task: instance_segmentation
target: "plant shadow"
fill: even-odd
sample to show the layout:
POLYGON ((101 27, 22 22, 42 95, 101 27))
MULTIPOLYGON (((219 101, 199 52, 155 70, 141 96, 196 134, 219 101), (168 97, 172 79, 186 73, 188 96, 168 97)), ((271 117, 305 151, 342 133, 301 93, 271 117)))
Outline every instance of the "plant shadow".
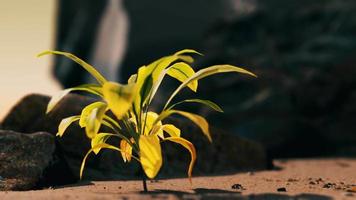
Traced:
POLYGON ((219 199, 227 200, 231 199, 238 200, 303 200, 332 200, 332 198, 328 196, 323 195, 311 194, 305 194, 291 195, 270 193, 243 195, 239 192, 229 191, 228 190, 212 189, 199 188, 192 190, 195 192, 191 193, 186 192, 170 190, 158 190, 150 191, 146 193, 141 191, 141 194, 149 195, 153 198, 159 197, 163 195, 172 195, 178 199, 202 199, 221 200, 219 199))

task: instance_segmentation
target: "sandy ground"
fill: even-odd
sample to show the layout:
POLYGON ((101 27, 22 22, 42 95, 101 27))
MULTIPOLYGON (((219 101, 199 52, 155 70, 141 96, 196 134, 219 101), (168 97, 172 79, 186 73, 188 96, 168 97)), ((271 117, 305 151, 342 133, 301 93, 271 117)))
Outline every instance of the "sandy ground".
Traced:
POLYGON ((220 176, 196 177, 193 180, 193 185, 189 184, 188 179, 175 179, 148 181, 149 194, 142 194, 142 181, 108 181, 84 183, 57 188, 50 188, 36 191, 18 192, 0 192, 0 199, 6 200, 19 199, 258 199, 318 199, 322 200, 337 199, 356 199, 356 159, 340 159, 291 160, 287 161, 280 160, 276 161, 277 170, 233 174, 220 176))

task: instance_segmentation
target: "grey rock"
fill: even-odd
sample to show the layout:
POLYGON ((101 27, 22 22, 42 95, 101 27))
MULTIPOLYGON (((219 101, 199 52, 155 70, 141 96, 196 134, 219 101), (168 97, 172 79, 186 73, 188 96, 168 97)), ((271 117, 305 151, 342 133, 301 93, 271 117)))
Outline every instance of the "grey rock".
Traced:
POLYGON ((1 177, 0 182, 0 190, 26 190, 31 189, 36 186, 37 183, 40 179, 44 170, 49 164, 52 159, 52 155, 54 151, 55 147, 54 137, 50 134, 45 132, 41 132, 30 134, 24 134, 12 131, 0 130, 0 173, 1 177))

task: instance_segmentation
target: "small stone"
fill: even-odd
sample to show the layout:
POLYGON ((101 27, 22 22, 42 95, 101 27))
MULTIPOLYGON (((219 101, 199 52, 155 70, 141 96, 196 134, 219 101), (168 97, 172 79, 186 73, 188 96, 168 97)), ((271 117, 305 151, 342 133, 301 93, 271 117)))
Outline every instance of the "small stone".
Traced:
POLYGON ((280 187, 282 188, 278 188, 277 191, 280 192, 287 192, 286 188, 284 187, 280 187))
POLYGON ((286 181, 291 182, 297 182, 299 180, 297 179, 290 178, 286 181))
POLYGON ((336 185, 332 183, 327 183, 323 185, 323 188, 331 188, 336 185))
POLYGON ((245 188, 240 184, 235 184, 231 186, 232 189, 239 190, 245 190, 245 188))
POLYGON ((313 181, 310 181, 309 183, 310 185, 314 185, 317 184, 313 181))

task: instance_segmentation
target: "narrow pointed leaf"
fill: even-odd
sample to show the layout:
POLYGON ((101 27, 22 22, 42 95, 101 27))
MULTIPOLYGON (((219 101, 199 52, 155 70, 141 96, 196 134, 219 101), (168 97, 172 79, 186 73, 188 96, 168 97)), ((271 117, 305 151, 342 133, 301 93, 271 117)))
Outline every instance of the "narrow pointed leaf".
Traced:
POLYGON ((139 139, 140 159, 141 164, 146 175, 151 179, 155 177, 159 171, 162 165, 162 159, 161 148, 160 144, 159 139, 156 135, 151 135, 145 136, 147 135, 141 135, 139 139))
POLYGON ((179 51, 174 54, 175 55, 190 54, 197 54, 202 56, 204 54, 202 54, 195 50, 191 49, 185 49, 180 51, 179 51))
POLYGON ((186 99, 188 100, 184 100, 174 104, 172 106, 171 105, 169 109, 171 109, 180 104, 185 103, 199 103, 207 106, 215 110, 216 111, 220 112, 224 112, 221 107, 216 104, 213 102, 208 100, 198 99, 186 99))
MULTIPOLYGON (((92 148, 97 146, 101 144, 105 144, 108 139, 112 136, 114 136, 114 134, 108 133, 100 133, 96 135, 91 141, 91 146, 92 148)), ((98 147, 98 148, 93 149, 93 151, 96 155, 97 154, 100 152, 101 148, 98 147)))
POLYGON ((187 140, 183 138, 179 137, 168 137, 163 140, 168 141, 166 140, 177 143, 181 145, 187 149, 189 151, 191 155, 191 159, 188 170, 188 176, 191 183, 192 181, 191 182, 192 173, 193 169, 195 161, 196 161, 196 150, 193 144, 187 140))
POLYGON ((203 133, 208 139, 211 143, 212 141, 211 135, 209 129, 209 125, 205 118, 196 114, 191 113, 183 111, 175 110, 167 110, 163 112, 162 112, 157 120, 162 120, 169 116, 173 114, 178 114, 183 116, 189 119, 193 122, 198 126, 199 126, 203 133))
POLYGON ((54 108, 63 98, 65 96, 73 90, 71 89, 66 89, 53 96, 52 97, 49 102, 47 106, 46 114, 47 112, 47 114, 53 110, 54 108))
POLYGON ((42 57, 40 56, 51 54, 61 55, 66 57, 72 60, 80 65, 87 71, 97 80, 100 85, 104 85, 103 84, 108 81, 92 66, 74 55, 70 53, 58 51, 54 51, 48 50, 49 51, 45 51, 37 55, 39 56, 36 57, 42 57))
POLYGON ((169 134, 172 137, 180 137, 181 133, 181 130, 177 128, 177 127, 172 124, 166 124, 162 126, 162 130, 169 134))
POLYGON ((89 139, 95 137, 99 130, 101 126, 106 110, 107 106, 104 104, 103 106, 93 109, 89 116, 88 115, 87 124, 85 127, 86 133, 89 139))
POLYGON ((62 137, 67 128, 73 123, 79 120, 80 118, 80 117, 78 114, 77 116, 73 116, 62 119, 58 127, 58 131, 56 135, 57 136, 62 137))
POLYGON ((95 102, 93 103, 92 103, 88 105, 82 110, 80 119, 79 124, 81 128, 86 127, 88 123, 88 118, 93 111, 95 109, 102 108, 100 107, 106 108, 106 104, 103 102, 95 102))
MULTIPOLYGON (((167 72, 168 75, 182 82, 186 81, 188 79, 195 74, 194 70, 187 64, 182 62, 180 62, 171 66, 167 72)), ((197 92, 198 82, 196 79, 195 81, 193 81, 186 85, 192 90, 192 91, 197 92)))
POLYGON ((93 84, 87 84, 83 85, 66 89, 53 96, 48 103, 46 113, 47 113, 51 112, 58 103, 69 93, 73 91, 84 91, 100 96, 102 96, 102 91, 100 86, 93 84))
POLYGON ((197 81, 208 76, 221 73, 226 73, 231 72, 247 74, 252 76, 257 77, 256 75, 242 68, 230 65, 217 65, 209 67, 200 70, 180 85, 173 93, 168 100, 165 106, 165 108, 168 106, 171 101, 178 93, 181 90, 185 87, 190 83, 194 81, 197 81))

